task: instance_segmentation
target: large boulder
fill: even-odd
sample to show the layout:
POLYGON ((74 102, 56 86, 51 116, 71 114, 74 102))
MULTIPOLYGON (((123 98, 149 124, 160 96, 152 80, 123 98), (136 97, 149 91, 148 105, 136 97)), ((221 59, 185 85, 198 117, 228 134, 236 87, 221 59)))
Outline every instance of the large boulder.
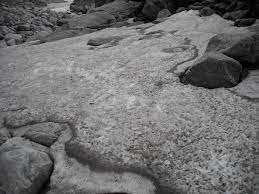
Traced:
POLYGON ((104 11, 114 16, 118 22, 119 21, 124 20, 132 17, 137 10, 139 9, 142 4, 141 2, 130 1, 122 0, 116 0, 116 1, 109 3, 94 9, 93 11, 104 11))
POLYGON ((112 0, 74 0, 70 6, 70 10, 73 12, 77 12, 86 13, 87 11, 97 7, 101 6, 105 4, 114 1, 112 0))
POLYGON ((46 152, 46 149, 39 144, 33 143, 21 138, 13 138, 6 141, 0 148, 0 184, 6 193, 19 194, 32 194, 39 193, 41 189, 48 180, 52 171, 53 164, 50 158, 46 152))
POLYGON ((248 33, 241 33, 229 34, 223 33, 225 34, 219 34, 210 39, 210 40, 207 47, 206 52, 219 52, 224 54, 240 62, 243 66, 247 66, 248 67, 252 65, 253 67, 256 62, 256 33, 254 32, 250 32, 248 33))
POLYGON ((238 84, 239 82, 242 71, 242 65, 237 61, 231 58, 219 53, 207 53, 198 60, 190 67, 186 71, 181 77, 181 81, 185 84, 190 84, 201 87, 210 88, 228 87, 232 87, 238 84))
POLYGON ((70 29, 76 29, 93 28, 100 28, 102 27, 113 23, 117 21, 116 20, 114 16, 106 12, 102 11, 103 12, 95 12, 75 18, 73 18, 68 21, 68 25, 70 29))
POLYGON ((156 19, 159 12, 167 7, 165 2, 162 0, 147 0, 145 3, 144 8, 143 6, 142 12, 147 19, 154 20, 156 19))

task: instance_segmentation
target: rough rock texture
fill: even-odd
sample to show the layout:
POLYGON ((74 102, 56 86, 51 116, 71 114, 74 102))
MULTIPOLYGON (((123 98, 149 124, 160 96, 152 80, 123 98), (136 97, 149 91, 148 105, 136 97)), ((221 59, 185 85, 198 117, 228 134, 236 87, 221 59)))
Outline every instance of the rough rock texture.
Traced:
POLYGON ((9 132, 6 128, 0 128, 0 146, 7 140, 10 138, 11 138, 11 136, 9 132))
POLYGON ((181 81, 185 84, 190 84, 201 87, 210 88, 227 87, 231 87, 236 86, 239 82, 242 71, 242 65, 237 61, 231 58, 219 53, 208 53, 198 60, 189 68, 186 71, 181 77, 181 81))
POLYGON ((52 145, 58 138, 61 134, 64 129, 66 129, 66 125, 61 125, 57 123, 49 122, 45 122, 47 123, 41 123, 30 125, 25 126, 17 129, 11 130, 12 135, 15 136, 21 136, 32 141, 48 147, 52 145))
MULTIPOLYGON (((116 193, 147 194, 155 194, 156 187, 152 181, 146 177, 143 177, 137 174, 129 172, 115 173, 117 172, 108 171, 106 172, 96 171, 92 169, 88 166, 83 165, 79 163, 74 159, 68 157, 66 153, 64 148, 64 144, 72 137, 71 131, 68 131, 59 138, 59 141, 54 144, 51 149, 51 153, 54 159, 55 167, 52 175, 50 184, 52 189, 48 194, 59 193, 85 193, 89 194, 102 193, 116 193), (88 177, 87 179, 84 177, 88 177)), ((73 151, 77 153, 77 148, 73 151)))
POLYGON ((68 21, 68 25, 70 29, 75 29, 92 28, 102 28, 106 26, 104 25, 108 25, 113 23, 117 21, 116 20, 114 16, 106 12, 102 11, 103 12, 95 12, 85 15, 80 16, 78 17, 72 18, 68 21))
POLYGON ((42 187, 48 180, 52 170, 52 162, 45 150, 46 149, 38 144, 32 143, 21 138, 12 138, 5 142, 0 148, 0 183, 2 187, 7 193, 20 194, 34 194, 39 192, 42 187))
MULTIPOLYGON (((162 188, 168 193, 177 190, 187 193, 249 193, 254 190, 253 179, 255 174, 252 168, 255 150, 256 132, 256 102, 242 97, 226 88, 222 88, 210 90, 180 83, 178 76, 174 72, 182 72, 192 64, 194 60, 203 55, 211 38, 220 33, 247 33, 250 29, 234 27, 233 22, 225 20, 216 15, 205 17, 199 17, 198 12, 189 11, 179 13, 158 24, 149 23, 131 27, 109 28, 93 33, 81 36, 43 44, 30 46, 26 44, 0 49, 0 112, 13 112, 12 119, 14 124, 6 119, 7 124, 14 127, 28 123, 36 124, 38 120, 54 119, 70 123, 74 138, 67 143, 67 148, 74 142, 75 148, 89 155, 96 163, 94 172, 104 173, 103 162, 110 171, 107 176, 117 169, 121 169, 121 173, 133 173, 142 179, 137 182, 142 184, 143 177, 153 182, 156 188, 162 188), (87 45, 88 40, 96 38, 106 38, 113 36, 125 37, 118 44, 111 47, 104 45, 96 47, 87 45), (24 114, 20 109, 26 107, 24 114)), ((59 185, 75 185, 70 187, 71 193, 84 185, 91 176, 83 171, 92 168, 90 164, 80 153, 74 152, 73 157, 85 164, 77 163, 69 155, 66 161, 71 161, 54 170, 51 190, 60 189, 59 185), (77 178, 66 179, 66 173, 71 177, 77 178)), ((98 193, 107 193, 105 189, 98 193)), ((111 192, 122 192, 117 189, 111 192)), ((102 184, 97 183, 96 189, 102 184)), ((66 152, 71 155, 71 150, 66 152)))
POLYGON ((132 17, 136 11, 137 10, 139 9, 142 4, 141 2, 130 1, 124 0, 117 0, 113 2, 106 4, 93 10, 94 11, 104 11, 112 15, 116 18, 117 21, 120 21, 125 20, 132 17))
POLYGON ((149 20, 153 20, 157 18, 157 14, 162 10, 166 8, 166 5, 164 1, 162 0, 147 0, 143 8, 142 12, 146 18, 151 19, 149 20))
POLYGON ((254 18, 246 18, 244 19, 240 19, 236 20, 234 25, 240 27, 249 26, 255 23, 256 19, 254 18))
POLYGON ((240 84, 235 87, 230 89, 232 91, 236 93, 241 96, 246 97, 250 99, 257 100, 258 102, 259 98, 259 70, 253 70, 255 71, 250 71, 248 75, 240 84))
POLYGON ((207 47, 206 52, 220 52, 226 55, 239 61, 244 66, 248 66, 255 65, 256 63, 256 57, 257 53, 256 46, 256 42, 257 38, 256 37, 256 33, 252 32, 248 33, 234 34, 221 34, 217 35, 210 40, 207 47))

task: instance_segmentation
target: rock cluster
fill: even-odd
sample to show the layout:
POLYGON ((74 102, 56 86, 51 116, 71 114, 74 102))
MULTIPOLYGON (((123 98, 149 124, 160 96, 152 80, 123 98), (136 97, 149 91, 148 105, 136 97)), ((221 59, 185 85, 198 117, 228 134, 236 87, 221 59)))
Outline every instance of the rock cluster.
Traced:
MULTIPOLYGON (((146 20, 153 20, 157 19, 159 12, 166 9, 171 14, 177 13, 184 10, 200 10, 201 16, 207 16, 216 13, 220 15, 226 19, 229 19, 234 21, 242 19, 245 19, 240 22, 243 25, 251 25, 252 22, 252 18, 258 17, 259 14, 256 11, 259 5, 256 1, 250 0, 236 0, 232 1, 216 0, 201 0, 195 1, 188 0, 182 1, 178 0, 174 1, 166 0, 142 0, 141 6, 136 10, 135 15, 137 17, 139 16, 146 20), (248 17, 250 19, 247 21, 248 17)), ((106 1, 84 0, 75 0, 71 5, 70 10, 76 12, 87 13, 88 11, 107 3, 109 3, 112 1, 106 1)))
POLYGON ((57 29, 60 22, 59 22, 62 18, 66 17, 66 14, 58 13, 50 10, 45 7, 37 7, 38 4, 34 4, 33 2, 28 2, 27 4, 25 0, 24 4, 20 5, 19 4, 15 5, 9 3, 3 2, 0 6, 0 43, 1 47, 10 46, 23 43, 27 40, 32 40, 37 39, 38 36, 44 36, 51 33, 57 29))

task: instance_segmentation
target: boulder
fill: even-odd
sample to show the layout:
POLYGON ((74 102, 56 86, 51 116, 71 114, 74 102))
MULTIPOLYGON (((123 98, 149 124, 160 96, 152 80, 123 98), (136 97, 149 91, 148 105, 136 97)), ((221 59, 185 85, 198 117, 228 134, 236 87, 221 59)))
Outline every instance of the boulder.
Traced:
POLYGON ((64 124, 60 124, 51 122, 47 122, 45 123, 41 123, 32 125, 28 125, 17 129, 11 130, 13 136, 21 136, 32 141, 48 147, 52 145, 58 138, 64 129, 66 129, 66 125, 64 124))
POLYGON ((228 12, 223 15, 223 18, 226 19, 232 20, 234 21, 238 19, 244 18, 249 16, 249 11, 247 10, 237 10, 239 11, 228 12))
POLYGON ((17 34, 15 34, 9 33, 5 35, 4 38, 8 43, 10 40, 14 40, 15 44, 21 44, 23 41, 23 39, 21 35, 17 34))
POLYGON ((94 12, 86 15, 82 15, 77 18, 72 18, 68 20, 68 26, 70 29, 74 29, 93 28, 101 28, 108 25, 113 23, 117 21, 116 20, 114 16, 106 12, 102 11, 103 12, 94 12))
POLYGON ((181 11, 186 11, 188 9, 184 7, 179 7, 176 11, 176 13, 183 12, 181 11))
POLYGON ((239 82, 242 71, 242 65, 237 61, 227 56, 220 53, 206 53, 205 55, 195 62, 192 66, 188 68, 180 78, 182 83, 187 84, 191 84, 196 86, 203 87, 211 89, 214 88, 227 87, 227 88, 236 86, 239 82))
POLYGON ((9 33, 14 33, 14 31, 6 26, 0 26, 0 33, 4 35, 8 34, 9 33))
POLYGON ((20 24, 22 25, 18 25, 16 29, 18 31, 30 31, 31 29, 29 24, 20 24))
POLYGON ((6 41, 5 40, 1 40, 0 43, 0 48, 4 48, 7 47, 6 41))
POLYGON ((10 138, 11 138, 11 136, 9 132, 6 128, 0 128, 0 146, 6 141, 10 138))
POLYGON ((6 44, 9 46, 13 46, 17 44, 16 43, 15 39, 11 39, 7 41, 6 40, 6 44))
POLYGON ((113 37, 102 38, 98 38, 90 39, 87 44, 88 45, 94 46, 98 46, 109 43, 113 42, 114 43, 119 41, 124 38, 117 36, 111 36, 113 37))
POLYGON ((122 0, 116 0, 116 1, 109 3, 94 9, 93 11, 95 12, 104 11, 112 15, 116 18, 117 21, 122 21, 127 19, 133 16, 135 12, 139 9, 142 4, 141 2, 130 1, 122 0))
POLYGON ((171 14, 169 10, 168 9, 164 9, 162 10, 158 13, 157 18, 165 18, 171 16, 171 14))
POLYGON ((256 19, 254 18, 246 18, 244 19, 237 19, 234 24, 235 26, 242 27, 249 26, 255 23, 256 19))
POLYGON ((39 193, 41 188, 45 185, 49 178, 51 174, 53 166, 52 162, 49 156, 46 152, 46 148, 38 144, 30 142, 22 138, 11 138, 4 143, 0 148, 0 184, 6 193, 19 194, 32 194, 39 193))
POLYGON ((147 0, 145 3, 144 8, 143 6, 142 12, 147 19, 154 20, 157 18, 157 14, 160 13, 158 12, 166 8, 166 5, 164 1, 162 0, 147 0))
POLYGON ((191 5, 187 7, 190 9, 193 10, 200 10, 205 6, 199 5, 191 5))
POLYGON ((240 62, 243 66, 247 66, 248 67, 256 63, 256 35, 253 31, 249 33, 245 33, 225 34, 219 34, 210 39, 210 40, 207 47, 206 52, 219 52, 224 54, 240 62))
POLYGON ((199 11, 200 16, 209 16, 215 13, 215 11, 209 7, 205 7, 200 10, 199 11))

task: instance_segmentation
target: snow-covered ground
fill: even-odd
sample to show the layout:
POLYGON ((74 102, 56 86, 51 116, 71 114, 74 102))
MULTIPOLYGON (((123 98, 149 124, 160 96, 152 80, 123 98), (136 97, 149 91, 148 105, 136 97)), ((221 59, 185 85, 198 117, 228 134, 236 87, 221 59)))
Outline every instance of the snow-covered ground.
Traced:
POLYGON ((69 8, 70 4, 74 1, 72 0, 64 0, 67 2, 61 3, 54 3, 48 4, 48 7, 52 10, 59 12, 64 12, 69 11, 69 8))

